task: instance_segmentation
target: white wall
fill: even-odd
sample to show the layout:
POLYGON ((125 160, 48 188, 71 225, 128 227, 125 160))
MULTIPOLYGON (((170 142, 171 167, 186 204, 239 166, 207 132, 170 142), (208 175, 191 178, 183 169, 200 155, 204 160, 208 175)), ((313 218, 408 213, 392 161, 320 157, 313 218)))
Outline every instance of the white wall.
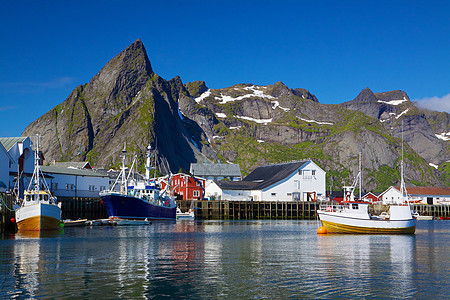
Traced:
POLYGON ((31 147, 32 141, 28 136, 24 141, 20 143, 16 143, 8 152, 14 161, 10 169, 11 172, 17 172, 18 168, 19 161, 19 157, 24 153, 24 173, 33 173, 34 169, 34 152, 31 147))
POLYGON ((103 189, 109 189, 109 177, 97 177, 63 174, 47 173, 55 178, 46 181, 50 186, 51 191, 56 197, 60 196, 75 197, 99 197, 99 192, 103 189))
POLYGON ((205 185, 205 196, 206 198, 213 197, 218 200, 222 199, 222 191, 220 187, 212 180, 206 180, 205 185))
POLYGON ((250 200, 251 198, 251 191, 249 190, 223 190, 222 193, 222 198, 223 200, 240 201, 250 200))
POLYGON ((400 192, 394 188, 392 187, 390 187, 382 196, 382 201, 383 205, 387 205, 392 204, 402 203, 402 196, 400 192))

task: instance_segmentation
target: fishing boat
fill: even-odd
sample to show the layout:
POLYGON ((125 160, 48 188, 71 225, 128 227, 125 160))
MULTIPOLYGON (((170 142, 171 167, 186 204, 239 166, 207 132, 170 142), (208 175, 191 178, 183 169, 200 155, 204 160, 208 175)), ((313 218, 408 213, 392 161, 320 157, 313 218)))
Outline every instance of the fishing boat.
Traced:
MULTIPOLYGON (((352 186, 344 186, 344 202, 340 205, 321 205, 317 211, 320 220, 327 233, 346 233, 369 234, 412 234, 415 232, 416 222, 411 213, 411 210, 405 199, 401 204, 395 205, 391 205, 388 212, 383 217, 377 216, 372 216, 369 212, 369 203, 354 200, 354 192, 358 179, 360 184, 359 189, 361 195, 361 151, 360 156, 359 173, 352 186)), ((404 198, 405 191, 403 177, 403 158, 401 164, 401 192, 404 198)))
POLYGON ((176 217, 177 220, 193 220, 195 219, 195 215, 194 210, 195 209, 191 208, 187 211, 186 212, 182 212, 181 209, 177 208, 176 217))
POLYGON ((36 146, 34 156, 34 171, 29 186, 24 192, 24 198, 19 208, 15 209, 15 217, 19 231, 28 230, 40 230, 59 229, 61 222, 61 209, 57 202, 57 198, 52 195, 46 182, 39 165, 39 135, 36 138, 36 146))
POLYGON ((176 207, 175 198, 170 196, 168 191, 170 187, 168 186, 162 191, 157 183, 155 178, 150 179, 150 171, 154 169, 151 165, 152 154, 150 145, 148 147, 146 166, 146 174, 144 180, 132 179, 131 175, 136 162, 136 156, 134 159, 130 170, 127 175, 126 158, 126 151, 124 146, 121 171, 115 182, 110 189, 100 192, 100 197, 104 204, 108 215, 111 220, 116 222, 121 219, 146 221, 157 220, 176 220, 176 207), (118 185, 119 191, 115 190, 118 185))

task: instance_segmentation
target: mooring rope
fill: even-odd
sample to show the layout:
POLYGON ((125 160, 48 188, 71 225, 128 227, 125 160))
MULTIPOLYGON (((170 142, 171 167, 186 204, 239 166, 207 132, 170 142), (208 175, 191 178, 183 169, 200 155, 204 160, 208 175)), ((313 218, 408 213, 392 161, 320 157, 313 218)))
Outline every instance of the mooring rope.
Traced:
POLYGON ((15 210, 14 209, 10 209, 7 205, 3 198, 4 197, 0 194, 1 201, 6 208, 10 211, 14 212, 15 210))

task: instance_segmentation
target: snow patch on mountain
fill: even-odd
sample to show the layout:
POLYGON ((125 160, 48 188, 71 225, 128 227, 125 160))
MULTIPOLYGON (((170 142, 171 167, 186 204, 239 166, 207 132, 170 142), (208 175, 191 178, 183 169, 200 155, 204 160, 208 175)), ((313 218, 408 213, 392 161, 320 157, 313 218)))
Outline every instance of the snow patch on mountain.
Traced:
POLYGON ((243 116, 233 116, 239 119, 247 120, 250 121, 261 124, 267 125, 267 124, 272 122, 273 119, 272 118, 268 119, 257 119, 249 117, 243 116))
POLYGON ((376 102, 383 103, 396 106, 397 105, 399 105, 404 102, 408 101, 405 96, 404 98, 400 100, 396 100, 386 101, 379 100, 376 102))

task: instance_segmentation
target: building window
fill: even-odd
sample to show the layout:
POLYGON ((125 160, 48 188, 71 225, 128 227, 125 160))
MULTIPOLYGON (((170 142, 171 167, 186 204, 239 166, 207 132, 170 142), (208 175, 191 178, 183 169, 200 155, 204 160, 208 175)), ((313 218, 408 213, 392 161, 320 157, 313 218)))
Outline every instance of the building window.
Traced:
POLYGON ((66 190, 69 190, 69 184, 66 184, 66 190))
POLYGON ((193 193, 193 197, 199 197, 200 195, 199 196, 199 191, 198 190, 194 190, 193 193))
POLYGON ((315 176, 316 174, 316 170, 312 170, 312 176, 315 176))
POLYGON ((276 193, 271 193, 271 196, 276 196, 276 193))
POLYGON ((302 170, 299 170, 298 173, 300 175, 302 175, 302 170))
POLYGON ((287 193, 287 196, 291 196, 293 194, 291 193, 287 193))

